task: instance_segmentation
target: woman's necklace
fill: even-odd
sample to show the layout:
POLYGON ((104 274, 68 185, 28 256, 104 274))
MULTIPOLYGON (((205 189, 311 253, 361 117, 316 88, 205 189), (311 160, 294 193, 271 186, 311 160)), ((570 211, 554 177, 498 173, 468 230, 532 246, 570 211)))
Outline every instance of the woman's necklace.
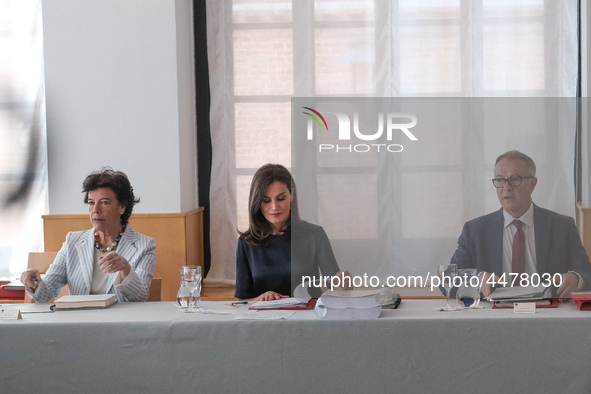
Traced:
POLYGON ((100 237, 98 233, 99 232, 95 232, 95 248, 101 252, 109 252, 115 249, 120 241, 125 230, 124 226, 121 232, 120 232, 118 236, 112 244, 112 245, 106 248, 102 247, 100 243, 100 237))

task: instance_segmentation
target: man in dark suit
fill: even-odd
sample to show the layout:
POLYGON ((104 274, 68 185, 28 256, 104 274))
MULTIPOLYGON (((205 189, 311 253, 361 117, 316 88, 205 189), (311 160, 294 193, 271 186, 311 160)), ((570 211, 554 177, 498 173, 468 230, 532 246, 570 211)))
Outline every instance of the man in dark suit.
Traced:
POLYGON ((539 207, 533 204, 531 195, 537 183, 535 163, 529 156, 517 151, 510 151, 498 157, 495 164, 493 184, 496 188, 498 197, 502 207, 499 211, 471 220, 465 224, 458 242, 458 247, 451 260, 451 264, 457 264, 459 268, 477 268, 483 281, 482 292, 487 297, 491 291, 490 277, 494 275, 496 282, 504 272, 505 279, 511 282, 510 273, 540 274, 561 274, 563 284, 555 291, 558 297, 565 298, 570 296, 571 291, 580 290, 591 286, 591 264, 581 241, 573 219, 539 207))

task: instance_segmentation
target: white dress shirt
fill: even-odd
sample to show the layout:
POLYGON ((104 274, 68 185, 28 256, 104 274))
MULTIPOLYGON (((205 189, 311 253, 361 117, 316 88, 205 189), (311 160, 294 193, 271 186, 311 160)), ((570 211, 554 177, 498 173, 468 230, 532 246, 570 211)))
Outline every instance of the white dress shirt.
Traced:
POLYGON ((106 273, 101 270, 100 265, 100 259, 112 253, 116 253, 114 251, 102 252, 96 248, 94 249, 93 264, 93 270, 90 294, 106 294, 109 289, 108 283, 110 275, 119 275, 115 281, 115 285, 121 284, 121 280, 118 272, 113 274, 106 273))

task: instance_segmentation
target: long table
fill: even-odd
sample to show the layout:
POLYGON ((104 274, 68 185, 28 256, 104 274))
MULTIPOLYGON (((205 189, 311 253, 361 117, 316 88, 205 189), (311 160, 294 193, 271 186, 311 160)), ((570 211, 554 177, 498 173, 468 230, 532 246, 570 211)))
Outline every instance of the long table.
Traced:
MULTIPOLYGON (((26 391, 72 393, 88 392, 189 393, 357 393, 361 392, 392 393, 460 393, 549 392, 591 393, 591 312, 579 311, 572 301, 553 309, 540 309, 534 314, 515 314, 510 310, 492 310, 488 304, 482 309, 438 313, 434 308, 444 304, 445 300, 404 300, 398 310, 383 310, 380 318, 372 320, 328 321, 318 319, 312 311, 298 311, 287 320, 256 321, 234 320, 234 315, 181 313, 173 302, 130 303, 118 304, 106 310, 59 311, 40 314, 24 314, 22 320, 0 320, 0 391, 5 393, 26 391)), ((206 309, 243 313, 247 307, 232 308, 221 302, 202 302, 206 309)))

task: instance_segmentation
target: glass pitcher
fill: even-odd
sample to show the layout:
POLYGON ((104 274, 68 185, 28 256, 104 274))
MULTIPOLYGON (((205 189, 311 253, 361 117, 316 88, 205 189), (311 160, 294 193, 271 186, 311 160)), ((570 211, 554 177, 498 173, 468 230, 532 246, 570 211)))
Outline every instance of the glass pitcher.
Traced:
POLYGON ((193 311, 192 310, 198 306, 200 300, 201 280, 201 271, 199 266, 184 266, 179 272, 181 280, 179 290, 177 294, 177 302, 180 308, 193 311), (197 287, 194 283, 197 278, 197 287), (191 290, 193 290, 193 294, 191 294, 191 290))
POLYGON ((187 309, 189 304, 189 300, 194 303, 194 297, 190 297, 190 292, 185 285, 185 281, 181 278, 181 282, 177 295, 177 302, 180 308, 185 309, 187 309))

